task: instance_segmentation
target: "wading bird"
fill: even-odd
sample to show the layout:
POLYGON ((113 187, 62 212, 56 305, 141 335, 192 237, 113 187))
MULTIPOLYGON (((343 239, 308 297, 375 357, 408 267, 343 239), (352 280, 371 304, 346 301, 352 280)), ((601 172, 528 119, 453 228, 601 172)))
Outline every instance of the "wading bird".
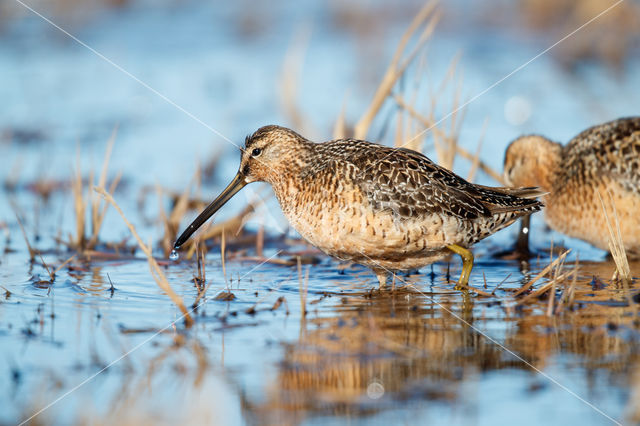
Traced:
POLYGON ((607 221, 614 227, 619 223, 623 244, 628 254, 634 257, 640 256, 640 170, 640 116, 616 120, 592 127, 577 135, 565 146, 538 135, 524 136, 517 139, 510 144, 506 152, 504 164, 504 177, 509 185, 535 185, 549 193, 542 198, 545 204, 545 221, 553 229, 570 236, 584 240, 601 249, 608 250, 609 231, 607 221))
POLYGON ((193 222, 174 243, 177 250, 211 216, 245 185, 257 181, 264 181, 272 186, 284 214, 292 226, 310 243, 331 256, 365 265, 372 269, 383 287, 389 273, 416 269, 442 259, 453 252, 462 257, 463 265, 459 283, 466 286, 473 264, 473 256, 468 248, 478 241, 511 224, 519 217, 540 210, 543 205, 534 198, 543 194, 535 188, 493 188, 472 184, 436 164, 420 153, 407 149, 396 149, 356 139, 342 139, 316 144, 287 128, 271 125, 260 128, 246 139, 238 171, 232 182, 193 222))

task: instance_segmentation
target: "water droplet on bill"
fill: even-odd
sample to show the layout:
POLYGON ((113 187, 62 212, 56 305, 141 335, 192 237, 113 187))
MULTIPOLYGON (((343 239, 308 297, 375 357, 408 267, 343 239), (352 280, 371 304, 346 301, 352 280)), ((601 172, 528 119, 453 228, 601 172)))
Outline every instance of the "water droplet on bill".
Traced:
POLYGON ((179 256, 178 252, 176 250, 172 250, 169 256, 169 259, 173 261, 174 261, 178 260, 179 256))

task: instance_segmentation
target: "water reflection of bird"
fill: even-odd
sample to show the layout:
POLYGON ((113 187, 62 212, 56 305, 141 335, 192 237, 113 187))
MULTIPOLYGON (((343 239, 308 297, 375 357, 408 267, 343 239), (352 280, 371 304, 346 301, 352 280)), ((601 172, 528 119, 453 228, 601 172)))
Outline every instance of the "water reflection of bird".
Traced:
POLYGON ((239 171, 231 183, 193 222, 176 241, 175 248, 179 248, 200 226, 246 184, 262 180, 271 184, 287 219, 300 234, 312 244, 331 256, 366 265, 375 272, 382 288, 389 271, 412 270, 432 263, 454 252, 463 258, 463 268, 459 283, 466 285, 473 265, 473 256, 467 247, 511 224, 519 217, 539 210, 542 204, 532 198, 542 194, 535 188, 493 188, 472 184, 436 164, 418 152, 406 149, 396 149, 354 139, 344 139, 321 143, 313 143, 289 129, 272 125, 263 127, 247 138, 242 152, 239 171))
POLYGON ((550 227, 564 234, 584 240, 599 248, 607 250, 609 234, 607 219, 613 224, 617 215, 623 242, 628 254, 636 256, 640 255, 640 160, 640 117, 620 119, 589 128, 575 137, 564 147, 541 136, 524 136, 511 143, 506 152, 504 166, 505 181, 513 185, 536 185, 549 192, 544 198, 545 206, 545 220, 550 227), (607 218, 603 209, 603 201, 607 208, 607 218))

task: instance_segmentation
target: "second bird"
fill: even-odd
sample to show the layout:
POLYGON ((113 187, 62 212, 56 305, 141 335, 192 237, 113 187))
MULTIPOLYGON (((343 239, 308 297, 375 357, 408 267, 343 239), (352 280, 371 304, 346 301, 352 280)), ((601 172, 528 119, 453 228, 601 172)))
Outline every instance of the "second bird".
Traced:
POLYGON ((331 256, 365 265, 374 271, 382 288, 390 272, 414 270, 442 259, 453 252, 459 254, 464 261, 459 283, 466 286, 473 264, 473 257, 468 248, 478 241, 511 224, 518 218, 541 209, 542 204, 534 198, 543 194, 535 188, 491 188, 470 183, 415 151, 388 147, 360 140, 343 139, 316 144, 287 128, 271 125, 260 128, 246 139, 238 172, 231 183, 194 221, 175 242, 176 249, 183 245, 194 232, 248 182, 263 181, 271 184, 285 216, 293 227, 310 243, 331 256))
POLYGON ((545 220, 550 227, 569 236, 584 240, 601 249, 608 250, 609 230, 607 220, 614 228, 619 224, 621 237, 628 255, 640 258, 640 158, 640 117, 630 117, 609 122, 592 127, 578 134, 565 146, 538 135, 523 136, 512 142, 506 152, 504 167, 505 180, 512 185, 537 185, 549 193, 543 197, 545 204, 545 220))

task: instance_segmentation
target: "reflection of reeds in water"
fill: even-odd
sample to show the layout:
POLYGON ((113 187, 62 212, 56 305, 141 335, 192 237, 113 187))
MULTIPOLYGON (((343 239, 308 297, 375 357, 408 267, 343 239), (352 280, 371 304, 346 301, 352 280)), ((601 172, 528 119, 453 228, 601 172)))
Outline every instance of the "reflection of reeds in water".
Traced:
MULTIPOLYGON (((591 276, 611 267, 598 264, 585 265, 586 275, 573 280, 575 270, 570 266, 567 285, 573 285, 575 303, 561 314, 549 317, 546 313, 550 295, 532 298, 518 309, 490 310, 485 303, 495 303, 490 299, 459 301, 434 294, 435 301, 423 293, 411 291, 409 285, 395 292, 377 292, 343 298, 342 303, 332 309, 334 316, 310 319, 306 324, 306 330, 298 341, 284 345, 284 360, 280 363, 278 376, 269 387, 269 399, 263 405, 246 407, 252 412, 267 416, 271 422, 294 422, 317 412, 354 415, 382 410, 397 399, 417 399, 454 401, 461 397, 459 390, 461 384, 477 373, 506 369, 519 369, 536 373, 527 363, 542 371, 558 353, 571 353, 581 356, 579 366, 589 371, 602 370, 621 383, 627 382, 632 367, 640 359, 633 341, 624 336, 634 327, 633 307, 619 303, 619 291, 612 287, 593 290, 591 276), (488 325, 499 321, 507 326, 499 336, 491 336, 521 358, 510 356, 503 348, 484 336, 488 325), (370 394, 372 383, 385 391, 387 405, 370 394)), ((549 282, 567 273, 559 271, 549 282)), ((583 389, 573 389, 580 394, 588 393, 583 389)), ((562 262, 556 260, 549 272, 562 262)), ((561 289, 564 282, 558 281, 557 288, 561 289)))

